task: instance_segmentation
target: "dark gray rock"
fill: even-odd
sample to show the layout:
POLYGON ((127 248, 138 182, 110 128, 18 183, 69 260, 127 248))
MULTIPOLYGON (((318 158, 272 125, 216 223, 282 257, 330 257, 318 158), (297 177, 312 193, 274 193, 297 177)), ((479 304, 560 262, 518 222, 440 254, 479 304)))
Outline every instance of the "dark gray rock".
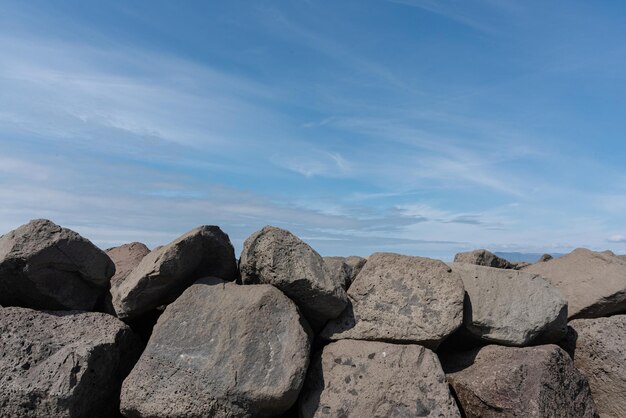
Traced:
POLYGON ((547 253, 546 253, 542 255, 537 262, 546 262, 552 260, 554 257, 551 255, 547 253))
POLYGON ((204 276, 215 276, 228 281, 235 280, 237 276, 237 268, 234 250, 228 236, 218 226, 201 226, 186 233, 169 244, 149 253, 141 261, 119 284, 111 289, 113 306, 118 317, 126 321, 134 319, 158 307, 172 302, 189 286, 197 279, 204 276))
POLYGON ((534 264, 524 269, 524 271, 540 275, 549 281, 560 290, 568 302, 568 315, 569 319, 584 318, 591 318, 626 312, 626 261, 614 256, 579 248, 566 255, 546 262, 534 264))
POLYGON ((334 280, 320 255, 307 244, 288 231, 270 226, 266 226, 246 239, 243 248, 240 261, 240 270, 242 282, 246 284, 257 284, 262 283, 274 285, 295 302, 300 308, 303 314, 314 329, 318 329, 329 319, 337 317, 347 305, 347 299, 346 294, 340 283, 334 280))
POLYGON ((513 270, 508 270, 463 263, 453 263, 451 268, 461 276, 466 293, 466 299, 464 309, 464 326, 471 335, 484 341, 507 345, 524 346, 537 341, 544 343, 555 343, 565 337, 567 330, 567 304, 560 292, 544 279, 537 275, 513 270))
POLYGON ((115 266, 108 256, 89 241, 75 232, 57 225, 48 220, 38 219, 30 222, 0 237, 0 303, 6 306, 19 306, 37 309, 62 310, 70 309, 85 310, 92 310, 99 299, 108 292, 110 278, 115 274, 115 266))
POLYGON ((431 351, 419 345, 401 345, 378 342, 349 340, 342 340, 325 346, 321 355, 316 356, 311 366, 300 402, 300 414, 302 418, 321 417, 460 417, 458 409, 451 395, 437 356, 431 351))
POLYGON ((505 269, 517 269, 516 263, 512 263, 484 249, 479 249, 472 251, 459 253, 455 255, 453 262, 473 264, 483 266, 505 269))
POLYGON ((279 414, 288 410, 296 400, 303 383, 309 359, 310 336, 306 322, 302 320, 295 304, 277 289, 269 285, 242 286, 215 278, 205 278, 199 280, 185 291, 176 301, 169 305, 159 319, 142 357, 124 383, 121 398, 121 412, 128 417, 242 417, 279 414))
POLYGON ((325 340, 355 339, 417 343, 434 349, 447 337, 460 327, 463 317, 464 288, 460 277, 441 261, 420 257, 413 257, 387 253, 376 253, 371 256, 348 291, 351 304, 339 317, 329 322, 320 335, 325 340))
POLYGON ((567 353, 555 345, 549 345, 521 348, 490 345, 476 350, 441 357, 441 362, 461 407, 466 417, 581 417, 598 417, 586 377, 576 369, 567 353))
POLYGON ((574 357, 574 364, 588 379, 593 397, 601 417, 626 417, 626 315, 618 315, 606 318, 572 320, 569 325, 574 331, 575 346, 574 357))
POLYGON ((0 417, 39 417, 43 418, 66 417, 115 417, 119 410, 119 395, 122 382, 141 353, 141 345, 138 339, 126 325, 114 317, 103 313, 83 313, 68 311, 44 312, 18 307, 0 308, 0 417))

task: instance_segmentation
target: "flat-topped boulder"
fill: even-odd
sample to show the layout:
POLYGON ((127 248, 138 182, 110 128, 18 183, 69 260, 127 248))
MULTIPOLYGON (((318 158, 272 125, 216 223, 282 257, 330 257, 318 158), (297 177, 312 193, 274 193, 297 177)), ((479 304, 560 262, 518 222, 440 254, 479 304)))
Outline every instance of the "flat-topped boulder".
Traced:
POLYGON ((555 343, 565 337, 567 330, 567 304, 561 293, 546 280, 538 275, 514 270, 508 270, 463 263, 452 263, 452 270, 461 276, 467 297, 464 308, 464 328, 473 336, 483 341, 507 345, 522 346, 538 341, 545 343, 555 343))
POLYGON ((158 307, 172 302, 189 286, 201 277, 208 276, 218 277, 227 281, 235 280, 237 276, 237 265, 233 247, 228 236, 218 226, 201 226, 190 231, 168 244, 147 254, 131 272, 111 289, 113 307, 117 316, 126 321, 136 318, 158 307))
POLYGON ((119 410, 119 396, 122 382, 141 353, 141 343, 128 326, 114 317, 103 313, 83 313, 68 311, 44 312, 18 307, 4 307, 0 311, 0 417, 32 417, 37 418, 74 417, 115 417, 119 410))
POLYGON ((304 418, 321 417, 461 417, 459 411, 451 395, 437 356, 430 350, 418 345, 402 345, 368 341, 343 340, 326 345, 312 362, 300 402, 300 416, 304 418))
POLYGON ((607 318, 585 319, 572 320, 569 324, 574 330, 575 347, 574 354, 574 365, 587 377, 600 417, 626 417, 626 315, 617 315, 607 318))
POLYGON ((19 306, 37 309, 60 310, 92 310, 99 299, 108 292, 110 278, 115 274, 115 266, 108 256, 89 241, 70 229, 63 228, 48 220, 36 219, 0 237, 0 304, 7 306, 19 306))
POLYGON ((438 260, 387 253, 374 253, 369 259, 349 289, 348 294, 351 304, 338 318, 330 321, 321 333, 321 337, 328 340, 353 339, 403 342, 420 344, 433 349, 462 324, 464 292, 463 284, 458 274, 453 272, 450 267, 438 260))
POLYGON ((313 328, 318 329, 329 319, 337 317, 347 305, 347 298, 344 290, 338 280, 334 280, 321 256, 307 244, 288 231, 271 226, 267 226, 248 237, 244 243, 240 261, 240 271, 242 284, 270 284, 278 288, 296 303, 313 328))
POLYGON ((575 368, 569 355, 556 345, 549 345, 521 348, 490 345, 479 349, 442 356, 441 361, 448 381, 453 388, 461 408, 467 417, 573 417, 588 418, 597 417, 596 409, 587 380, 584 375, 575 368))
POLYGON ((217 416, 223 417, 264 416, 284 413, 295 403, 303 383, 309 359, 310 333, 295 304, 272 285, 239 285, 216 278, 202 278, 191 286, 174 302, 169 305, 161 316, 139 361, 124 383, 121 396, 121 412, 128 417, 217 416))
POLYGON ((479 249, 472 251, 457 253, 454 258, 454 262, 471 264, 504 269, 517 269, 516 263, 512 263, 484 249, 479 249))
POLYGON ((626 261, 622 260, 617 257, 580 248, 564 256, 541 263, 537 263, 523 269, 523 271, 540 275, 549 281, 560 290, 568 302, 568 315, 569 319, 599 317, 619 313, 626 312, 626 261))

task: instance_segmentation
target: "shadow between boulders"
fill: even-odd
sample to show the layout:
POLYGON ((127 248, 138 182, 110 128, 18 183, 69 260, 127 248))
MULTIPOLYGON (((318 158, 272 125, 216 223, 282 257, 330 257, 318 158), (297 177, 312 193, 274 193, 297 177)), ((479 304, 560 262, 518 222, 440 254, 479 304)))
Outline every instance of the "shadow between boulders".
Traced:
POLYGON ((153 329, 162 313, 164 312, 165 307, 160 307, 150 311, 134 319, 130 320, 126 322, 129 327, 137 334, 145 346, 148 342, 151 336, 153 329))
POLYGON ((557 345, 567 352, 573 361, 574 360, 577 342, 578 334, 574 328, 568 325, 567 328, 567 333, 564 339, 558 342, 557 345))

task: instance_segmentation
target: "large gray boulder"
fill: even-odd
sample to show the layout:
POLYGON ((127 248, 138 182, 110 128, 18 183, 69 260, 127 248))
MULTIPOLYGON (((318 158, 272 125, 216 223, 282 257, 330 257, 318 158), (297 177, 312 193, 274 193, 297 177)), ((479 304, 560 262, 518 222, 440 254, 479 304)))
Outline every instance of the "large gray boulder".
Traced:
POLYGON ((189 286, 200 277, 213 276, 229 281, 235 280, 237 276, 237 266, 233 247, 228 236, 218 226, 201 226, 190 231, 168 244, 147 254, 136 267, 119 283, 111 289, 113 306, 117 316, 126 321, 134 319, 158 307, 172 302, 189 286))
POLYGON ((307 244, 288 231, 271 226, 267 226, 248 237, 244 243, 240 261, 240 269, 242 284, 271 284, 278 288, 296 303, 313 328, 318 329, 329 319, 337 317, 347 305, 347 299, 346 294, 340 283, 333 279, 321 256, 307 244))
POLYGON ((295 304, 277 289, 269 285, 242 286, 215 278, 202 278, 187 289, 176 301, 169 305, 159 319, 147 346, 135 368, 124 382, 121 397, 121 412, 128 417, 170 417, 174 416, 197 417, 242 417, 278 414, 288 410, 296 400, 304 380, 309 358, 310 334, 307 323, 302 320, 295 304))
POLYGON ((562 257, 525 267, 524 271, 540 275, 545 278, 561 291, 568 302, 568 315, 569 319, 582 318, 591 318, 626 312, 626 261, 622 260, 617 257, 580 248, 562 257))
POLYGON ((626 417, 626 315, 618 315, 608 318, 586 319, 573 320, 569 324, 574 330, 575 341, 574 364, 588 379, 592 394, 601 417, 626 417))
POLYGON ((0 417, 39 417, 44 418, 67 417, 113 417, 119 410, 119 395, 122 382, 141 353, 140 341, 125 324, 112 316, 101 313, 83 313, 68 311, 44 312, 18 307, 0 308, 0 417))
POLYGON ((505 269, 516 269, 517 265, 506 260, 484 249, 479 249, 472 251, 457 253, 454 258, 454 262, 471 264, 484 266, 505 269))
POLYGON ((330 321, 321 333, 321 337, 328 340, 353 339, 388 341, 415 343, 434 349, 448 336, 461 326, 463 315, 464 288, 460 277, 441 261, 420 257, 414 257, 388 253, 376 253, 371 256, 348 291, 351 304, 338 318, 330 321))
POLYGON ((461 417, 458 409, 451 395, 437 356, 431 351, 419 345, 401 345, 367 341, 343 340, 325 346, 321 355, 317 355, 311 366, 300 402, 300 414, 301 418, 320 417, 461 417))
POLYGON ((507 345, 522 346, 535 342, 548 343, 555 343, 564 338, 567 332, 567 304, 561 293, 547 281, 538 275, 512 270, 507 270, 462 263, 452 263, 452 269, 460 275, 467 295, 464 310, 464 327, 473 336, 484 341, 507 345))
POLYGON ((124 280, 150 251, 145 244, 138 242, 133 242, 127 244, 107 249, 106 253, 115 265, 115 274, 111 279, 111 290, 107 296, 104 305, 105 312, 115 315, 115 311, 112 304, 112 293, 118 292, 117 289, 124 280))
POLYGON ((567 353, 555 345, 549 345, 521 348, 490 345, 473 351, 457 353, 441 357, 442 364, 462 410, 467 417, 572 417, 583 418, 598 417, 587 379, 576 369, 567 353))
POLYGON ((74 231, 61 227, 48 220, 38 219, 30 222, 0 237, 0 304, 7 306, 19 306, 37 309, 60 310, 93 310, 97 301, 107 293, 110 279, 115 272, 115 265, 104 252, 74 231))

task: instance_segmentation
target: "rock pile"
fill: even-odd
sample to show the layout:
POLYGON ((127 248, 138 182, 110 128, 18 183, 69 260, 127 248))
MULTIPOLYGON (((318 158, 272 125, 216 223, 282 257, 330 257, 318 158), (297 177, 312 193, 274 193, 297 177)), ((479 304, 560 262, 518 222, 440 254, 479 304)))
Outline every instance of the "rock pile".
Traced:
POLYGON ((377 252, 369 257, 321 257, 313 248, 288 231, 267 226, 248 237, 238 263, 229 238, 218 226, 201 226, 152 251, 139 242, 102 251, 76 233, 46 220, 35 220, 0 238, 0 417, 207 417, 541 417, 626 417, 626 314, 626 279, 626 262, 618 256, 579 249, 559 259, 544 258, 529 267, 511 263, 483 250, 458 255, 451 264, 427 258, 377 252))

